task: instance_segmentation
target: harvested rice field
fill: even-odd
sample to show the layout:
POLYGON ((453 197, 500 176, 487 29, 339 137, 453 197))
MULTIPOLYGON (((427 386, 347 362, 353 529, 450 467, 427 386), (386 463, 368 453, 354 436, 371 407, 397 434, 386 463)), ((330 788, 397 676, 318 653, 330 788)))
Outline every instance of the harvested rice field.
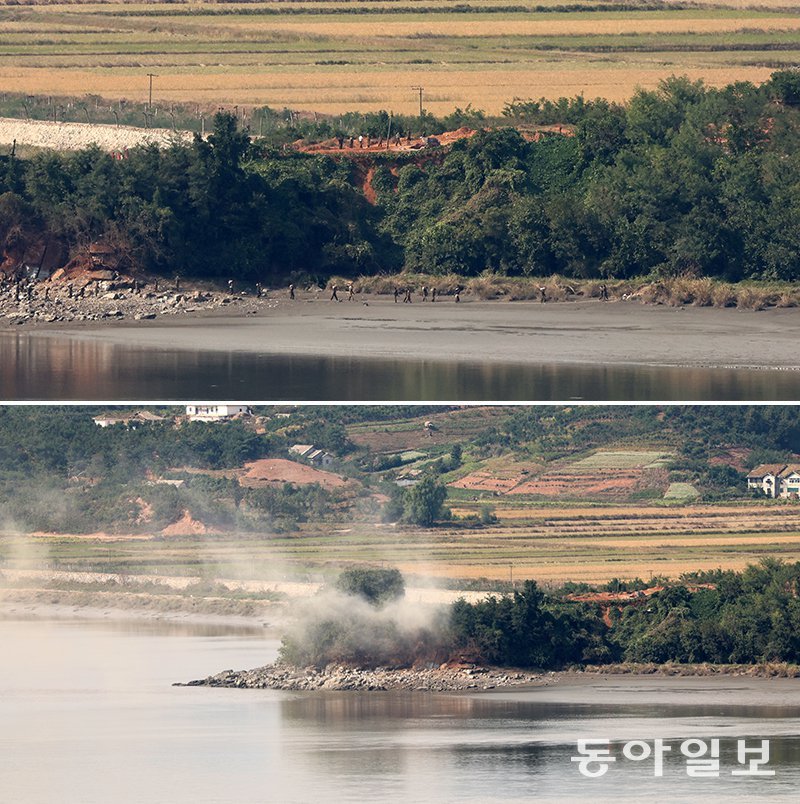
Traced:
POLYGON ((473 0, 458 4, 441 0, 308 0, 241 3, 56 3, 45 5, 17 1, 0 6, 0 80, 16 91, 39 95, 99 95, 110 103, 123 99, 139 103, 148 100, 148 73, 154 73, 153 104, 187 101, 207 107, 218 104, 282 107, 331 113, 384 109, 413 114, 419 106, 415 86, 424 86, 423 106, 438 115, 469 105, 497 115, 513 99, 583 95, 625 101, 638 86, 651 88, 668 75, 684 74, 716 86, 739 80, 763 81, 775 69, 800 64, 800 9, 786 0, 748 0, 744 2, 626 2, 642 10, 608 11, 610 2, 542 0, 473 0))
MULTIPOLYGON (((696 569, 739 568, 768 556, 791 561, 800 561, 800 504, 749 503, 740 505, 691 505, 673 509, 654 506, 536 507, 520 510, 520 519, 501 518, 497 526, 481 529, 447 526, 429 530, 358 524, 323 529, 310 525, 300 534, 239 537, 219 535, 161 538, 147 541, 135 536, 109 541, 41 535, 33 539, 35 556, 46 556, 49 568, 61 569, 176 576, 212 572, 218 577, 245 580, 320 580, 355 562, 386 563, 417 579, 436 579, 457 585, 459 580, 486 578, 496 580, 533 578, 542 583, 560 583, 568 580, 600 583, 615 578, 663 576, 674 577, 696 569)), ((478 510, 479 506, 458 505, 453 512, 463 516, 478 510)), ((25 568, 16 559, 7 568, 25 568)))

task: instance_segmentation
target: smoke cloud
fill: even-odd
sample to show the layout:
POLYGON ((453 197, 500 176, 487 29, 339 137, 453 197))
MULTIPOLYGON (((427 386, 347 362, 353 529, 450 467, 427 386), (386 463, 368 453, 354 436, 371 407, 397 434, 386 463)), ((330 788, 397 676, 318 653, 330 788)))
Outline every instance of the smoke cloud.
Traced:
POLYGON ((323 667, 329 664, 347 664, 362 667, 405 667, 438 664, 447 659, 448 607, 412 603, 404 597, 388 603, 379 610, 363 599, 326 587, 312 598, 298 602, 283 638, 280 658, 291 665, 323 667))

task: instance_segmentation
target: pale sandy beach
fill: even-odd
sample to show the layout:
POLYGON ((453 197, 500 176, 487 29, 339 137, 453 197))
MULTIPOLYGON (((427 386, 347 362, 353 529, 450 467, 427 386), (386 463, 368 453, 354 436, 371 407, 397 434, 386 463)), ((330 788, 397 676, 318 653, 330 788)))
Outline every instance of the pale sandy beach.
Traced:
POLYGON ((583 302, 542 304, 530 302, 453 302, 398 304, 380 296, 335 304, 322 299, 264 305, 237 315, 219 312, 151 321, 61 324, 34 329, 35 336, 155 349, 328 357, 378 358, 535 364, 633 364, 657 366, 794 369, 800 367, 800 311, 795 309, 749 310, 644 305, 636 302, 583 302))

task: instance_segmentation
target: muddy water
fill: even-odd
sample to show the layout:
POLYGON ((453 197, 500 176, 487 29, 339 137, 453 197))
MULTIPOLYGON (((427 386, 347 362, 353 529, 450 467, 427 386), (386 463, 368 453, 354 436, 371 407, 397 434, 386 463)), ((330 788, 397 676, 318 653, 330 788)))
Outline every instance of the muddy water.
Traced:
MULTIPOLYGON (((115 343, 72 336, 63 338, 24 333, 0 332, 0 400, 154 400, 221 399, 332 401, 403 401, 407 400, 536 401, 583 399, 594 401, 726 401, 795 400, 800 398, 800 371, 790 368, 777 369, 684 367, 635 364, 502 362, 497 360, 437 360, 295 355, 166 347, 136 343, 115 343)), ((199 327, 197 342, 203 341, 199 327)))
POLYGON ((358 801, 482 802, 520 800, 730 800, 747 801, 795 798, 800 776, 800 685, 797 681, 718 679, 583 679, 525 692, 452 695, 369 693, 294 694, 278 692, 171 687, 171 683, 229 668, 250 667, 273 658, 278 644, 261 633, 138 622, 0 621, 0 795, 3 801, 24 802, 280 802, 358 801), (721 739, 720 778, 689 778, 677 753, 680 741, 692 737, 721 739), (578 738, 608 739, 618 760, 601 779, 584 779, 570 760, 578 738), (734 777, 736 738, 770 739, 774 777, 734 777), (660 737, 675 747, 665 760, 662 778, 653 777, 651 762, 625 760, 621 752, 623 741, 660 737))

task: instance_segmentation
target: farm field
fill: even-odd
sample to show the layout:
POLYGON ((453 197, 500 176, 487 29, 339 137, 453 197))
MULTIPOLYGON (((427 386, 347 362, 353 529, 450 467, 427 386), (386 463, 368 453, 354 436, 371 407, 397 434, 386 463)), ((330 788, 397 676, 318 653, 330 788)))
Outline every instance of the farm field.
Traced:
POLYGON ((543 468, 534 465, 514 462, 491 462, 450 483, 451 488, 494 495, 526 495, 534 498, 565 499, 589 499, 604 501, 662 497, 668 486, 668 473, 665 467, 672 456, 669 452, 646 450, 600 450, 584 458, 543 468))
POLYGON ((468 441, 496 422, 503 422, 509 415, 509 408, 480 406, 476 407, 466 407, 453 411, 432 412, 426 415, 394 420, 387 422, 367 422, 348 426, 348 438, 359 447, 368 449, 372 452, 392 452, 446 445, 459 441, 468 441), (425 422, 431 422, 434 426, 429 429, 425 427, 425 422))
MULTIPOLYGON (((547 585, 569 581, 604 582, 614 578, 671 576, 698 569, 741 568, 766 556, 800 561, 800 505, 739 504, 695 505, 674 509, 650 506, 570 507, 551 506, 519 510, 520 519, 502 518, 497 526, 476 530, 447 526, 429 530, 370 525, 319 528, 309 525, 301 534, 255 537, 187 536, 146 540, 122 537, 116 539, 49 537, 27 538, 22 549, 13 537, 0 538, 0 557, 10 571, 44 565, 53 570, 112 572, 133 575, 197 576, 249 580, 320 580, 355 562, 384 563, 396 566, 416 582, 446 583, 451 586, 477 579, 502 580, 532 578, 547 585)), ((470 513, 469 506, 461 506, 456 513, 470 513)))
POLYGON ((691 4, 647 2, 637 11, 608 11, 609 2, 541 0, 508 4, 505 0, 477 0, 459 5, 441 0, 395 0, 355 2, 283 1, 248 3, 72 3, 0 5, 0 77, 6 87, 36 95, 98 95, 113 103, 122 98, 139 103, 148 100, 148 73, 154 73, 154 105, 187 100, 207 109, 218 104, 282 107, 331 113, 383 109, 412 114, 419 106, 414 86, 424 86, 424 107, 437 115, 470 105, 498 115, 511 99, 583 95, 623 101, 639 86, 651 88, 670 74, 684 74, 716 86, 739 80, 763 81, 777 68, 800 64, 800 9, 783 0, 691 4))

